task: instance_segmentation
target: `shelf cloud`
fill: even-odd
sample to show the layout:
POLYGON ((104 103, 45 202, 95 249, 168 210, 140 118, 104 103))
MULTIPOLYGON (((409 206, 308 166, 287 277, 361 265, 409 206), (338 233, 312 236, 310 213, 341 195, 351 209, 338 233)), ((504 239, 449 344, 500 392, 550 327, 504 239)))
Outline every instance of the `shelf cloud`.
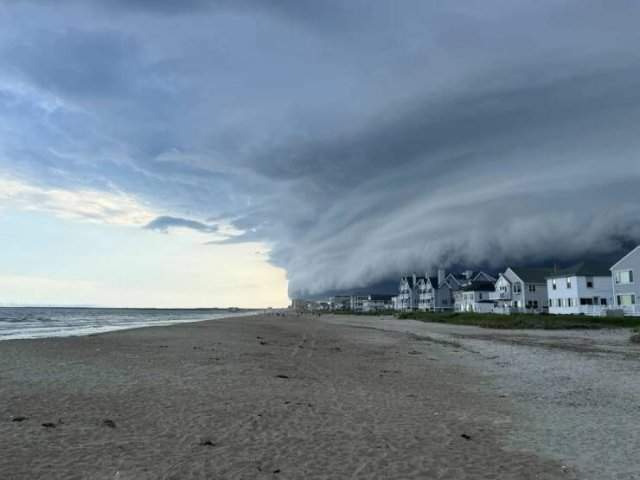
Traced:
POLYGON ((364 286, 405 272, 458 265, 498 267, 505 263, 536 264, 609 254, 640 240, 640 135, 640 70, 638 17, 640 6, 630 2, 570 1, 513 2, 504 0, 453 2, 328 1, 153 2, 149 1, 38 2, 19 0, 8 3, 0 35, 0 169, 50 191, 122 191, 169 215, 147 219, 145 228, 168 232, 178 226, 213 234, 221 221, 238 233, 217 243, 262 242, 270 247, 270 261, 286 270, 291 295, 364 286))

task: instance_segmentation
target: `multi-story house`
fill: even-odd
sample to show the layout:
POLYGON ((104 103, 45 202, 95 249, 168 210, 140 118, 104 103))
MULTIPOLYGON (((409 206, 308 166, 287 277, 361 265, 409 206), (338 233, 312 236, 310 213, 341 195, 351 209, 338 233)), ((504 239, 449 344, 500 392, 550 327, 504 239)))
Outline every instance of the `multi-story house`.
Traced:
POLYGON ((479 280, 470 282, 455 293, 455 302, 454 307, 455 311, 464 312, 489 313, 493 312, 496 302, 492 297, 495 290, 495 286, 494 282, 488 281, 483 281, 479 280))
POLYGON ((638 246, 614 265, 611 267, 614 309, 623 310, 626 315, 640 315, 640 246, 638 246))
POLYGON ((418 283, 424 281, 424 277, 418 277, 414 274, 411 276, 405 276, 401 278, 396 306, 399 311, 407 311, 416 310, 418 307, 418 291, 417 287, 418 283))
POLYGON ((431 276, 427 275, 422 283, 419 283, 418 309, 422 311, 436 311, 453 310, 453 303, 452 290, 449 284, 446 280, 446 273, 444 269, 439 269, 437 276, 431 276))
POLYGON ((517 312, 538 313, 543 312, 548 310, 548 305, 547 284, 546 277, 553 274, 553 269, 547 268, 531 268, 513 267, 500 274, 498 279, 495 284, 495 292, 493 296, 497 303, 497 311, 501 311, 504 313, 517 312))
POLYGON ((547 286, 549 313, 554 314, 574 314, 601 315, 611 308, 613 294, 611 272, 608 266, 595 263, 581 262, 571 267, 557 271, 547 276, 547 286))

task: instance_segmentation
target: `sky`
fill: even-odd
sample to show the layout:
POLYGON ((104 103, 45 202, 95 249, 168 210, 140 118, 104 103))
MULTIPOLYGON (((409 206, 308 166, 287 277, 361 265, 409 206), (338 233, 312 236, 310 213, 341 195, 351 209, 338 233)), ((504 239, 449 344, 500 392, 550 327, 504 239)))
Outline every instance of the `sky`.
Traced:
POLYGON ((289 297, 362 287, 408 272, 481 265, 491 269, 610 255, 640 242, 640 88, 640 3, 629 0, 468 0, 460 3, 435 0, 210 0, 6 0, 0 3, 0 303, 189 307, 212 306, 285 306, 289 297))

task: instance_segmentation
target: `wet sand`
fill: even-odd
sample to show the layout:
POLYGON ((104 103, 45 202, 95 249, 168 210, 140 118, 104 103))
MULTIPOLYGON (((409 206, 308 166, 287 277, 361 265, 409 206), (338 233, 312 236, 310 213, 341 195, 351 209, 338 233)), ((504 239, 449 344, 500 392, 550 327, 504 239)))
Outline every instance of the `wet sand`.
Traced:
POLYGON ((453 360, 460 348, 447 341, 427 341, 416 335, 357 324, 347 325, 349 318, 292 316, 260 316, 228 319, 168 327, 155 327, 84 337, 0 342, 0 479, 272 479, 563 479, 579 477, 559 459, 535 449, 513 446, 515 405, 511 399, 471 366, 453 360))

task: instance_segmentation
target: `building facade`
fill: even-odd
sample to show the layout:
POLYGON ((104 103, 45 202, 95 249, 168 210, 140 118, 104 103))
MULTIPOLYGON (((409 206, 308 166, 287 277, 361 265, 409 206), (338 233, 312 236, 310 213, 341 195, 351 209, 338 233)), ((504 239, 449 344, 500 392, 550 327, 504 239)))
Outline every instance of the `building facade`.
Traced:
POLYGON ((636 315, 640 316, 640 246, 638 246, 614 265, 611 268, 612 278, 613 300, 615 310, 621 310, 627 315, 636 315))
POLYGON ((583 262, 569 268, 557 271, 547 277, 547 285, 549 313, 554 314, 570 314, 603 315, 611 308, 613 297, 611 274, 610 269, 602 265, 583 262))
POLYGON ((496 301, 496 311, 503 313, 519 312, 522 313, 540 313, 548 311, 548 303, 547 284, 546 277, 553 274, 553 269, 549 268, 531 268, 509 267, 505 272, 500 274, 495 286, 495 293, 493 297, 496 301))

